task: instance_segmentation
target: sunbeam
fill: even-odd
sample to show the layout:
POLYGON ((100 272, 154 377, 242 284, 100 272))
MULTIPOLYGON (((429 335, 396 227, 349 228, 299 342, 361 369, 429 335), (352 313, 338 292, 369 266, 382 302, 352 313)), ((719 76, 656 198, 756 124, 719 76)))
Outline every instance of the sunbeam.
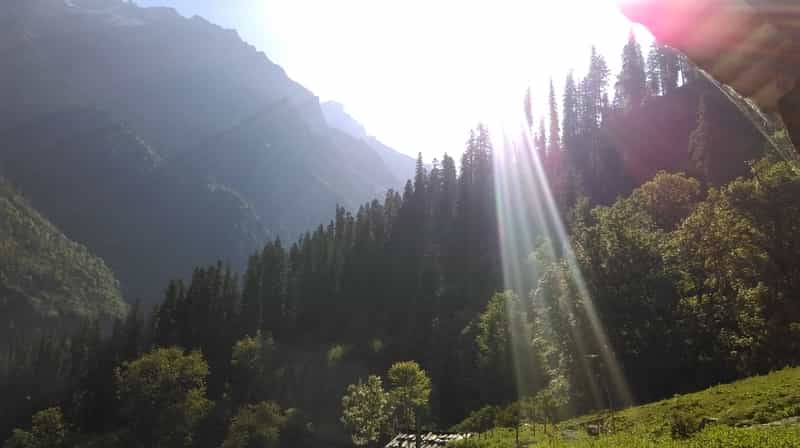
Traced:
MULTIPOLYGON (((614 407, 631 405, 634 401, 623 372, 608 338, 580 269, 568 234, 551 191, 543 161, 533 148, 531 132, 520 121, 515 124, 494 126, 494 135, 502 135, 502 144, 493 154, 495 179, 496 205, 504 284, 507 289, 523 293, 535 288, 542 274, 534 264, 528 262, 528 256, 541 245, 549 253, 556 254, 567 267, 576 292, 573 300, 583 311, 588 321, 588 328, 573 327, 572 337, 576 344, 578 357, 575 361, 579 365, 596 407, 614 407), (604 380, 599 380, 593 372, 603 371, 604 380), (591 347, 586 346, 585 341, 591 341, 591 347), (600 367, 592 365, 599 361, 600 367)), ((528 398, 533 391, 531 385, 524 383, 532 376, 526 371, 527 360, 514 359, 517 389, 520 399, 528 398)), ((531 343, 529 332, 515 328, 509 328, 513 348, 531 343)), ((541 366, 548 370, 555 370, 558 366, 541 366)), ((507 309, 510 313, 514 308, 508 303, 507 309)), ((514 354, 523 353, 515 349, 514 354)))

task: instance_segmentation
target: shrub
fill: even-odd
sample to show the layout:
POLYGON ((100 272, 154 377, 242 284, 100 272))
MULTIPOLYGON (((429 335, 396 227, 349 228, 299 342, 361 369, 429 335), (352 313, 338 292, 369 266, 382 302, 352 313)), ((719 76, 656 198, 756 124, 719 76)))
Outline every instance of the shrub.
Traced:
POLYGON ((673 439, 687 439, 702 429, 702 422, 696 417, 684 411, 678 410, 676 409, 671 416, 670 425, 671 434, 673 439))

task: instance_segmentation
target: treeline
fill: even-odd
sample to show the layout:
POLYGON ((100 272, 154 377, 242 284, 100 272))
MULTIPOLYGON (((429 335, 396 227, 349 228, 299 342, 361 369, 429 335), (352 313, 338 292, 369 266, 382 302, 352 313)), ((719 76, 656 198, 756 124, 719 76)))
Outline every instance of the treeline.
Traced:
POLYGON ((569 210, 580 196, 586 196, 592 205, 612 203, 621 196, 627 196, 636 187, 649 180, 660 170, 686 173, 708 185, 721 186, 739 177, 748 175, 746 161, 759 158, 765 141, 747 119, 681 54, 671 48, 654 43, 646 56, 632 33, 622 52, 620 73, 612 77, 604 56, 592 49, 586 75, 579 79, 571 72, 566 77, 560 103, 551 81, 548 102, 542 101, 544 112, 537 123, 533 113, 535 100, 528 89, 523 102, 527 126, 533 135, 532 144, 546 173, 562 212, 569 210))
MULTIPOLYGON (((608 71, 601 56, 593 52, 590 72, 582 82, 568 81, 560 118, 554 93, 550 98, 551 131, 540 130, 533 140, 495 147, 483 125, 472 131, 459 165, 447 155, 427 169, 422 160, 402 193, 392 191, 352 213, 338 206, 333 220, 289 244, 276 239, 251 256, 240 278, 222 263, 196 269, 188 282, 176 280, 167 285, 163 301, 147 318, 138 306, 104 338, 99 324, 88 325, 73 338, 48 337, 8 344, 14 360, 4 382, 3 397, 11 397, 4 426, 26 427, 32 411, 60 404, 62 411, 49 411, 8 443, 35 443, 37 422, 65 419, 71 423, 72 443, 104 443, 108 446, 154 446, 160 440, 191 446, 243 446, 256 436, 264 446, 302 446, 313 441, 345 445, 351 442, 341 421, 343 396, 362 380, 403 360, 416 360, 431 380, 430 405, 419 421, 424 428, 447 428, 486 405, 499 405, 535 396, 551 418, 592 408, 653 399, 789 364, 798 360, 797 332, 800 316, 795 299, 800 277, 796 264, 800 177, 788 163, 765 159, 753 165, 750 175, 726 184, 666 172, 638 187, 616 169, 628 162, 607 143, 608 124, 640 112, 658 98, 668 98, 694 75, 664 48, 666 62, 646 64, 635 41, 629 43, 613 102, 607 100, 608 71), (558 210, 565 219, 571 242, 561 232, 558 210), (159 399, 179 407, 146 407, 159 399)), ((692 147, 698 153, 721 151, 718 141, 699 130, 692 147)), ((359 440, 375 440, 375 427, 359 440)), ((728 170, 710 163, 709 174, 728 170)))
MULTIPOLYGON (((40 350, 31 344, 20 344, 14 370, 6 382, 11 402, 60 403, 79 433, 109 433, 126 427, 117 400, 119 392, 113 369, 126 361, 132 361, 153 347, 179 346, 188 351, 199 350, 211 373, 204 380, 204 395, 220 406, 237 396, 236 349, 254 337, 263 348, 255 362, 261 363, 257 397, 278 403, 282 408, 302 409, 317 426, 319 437, 348 442, 339 422, 342 393, 359 376, 386 369, 396 360, 413 359, 425 365, 436 387, 432 421, 455 421, 480 402, 456 404, 464 389, 479 384, 469 379, 450 381, 470 366, 469 344, 457 344, 466 325, 481 310, 486 298, 501 286, 493 190, 491 145, 487 130, 481 126, 472 134, 458 174, 454 160, 447 156, 428 173, 420 160, 416 180, 409 181, 403 194, 389 191, 384 202, 368 203, 354 215, 338 207, 335 219, 286 248, 278 239, 251 257, 241 280, 222 264, 196 269, 187 285, 176 280, 167 287, 164 300, 146 320, 139 306, 103 340, 98 324, 90 327, 74 338, 42 338, 40 350), (47 383, 49 391, 38 394, 32 384, 47 383), (39 364, 50 359, 53 367, 40 372, 39 364), (83 403, 75 403, 75 395, 82 397, 83 403)), ((223 408, 207 417, 220 419, 200 426, 212 433, 203 437, 202 446, 219 446, 231 415, 223 408)), ((8 413, 25 415, 18 408, 8 407, 8 413)))

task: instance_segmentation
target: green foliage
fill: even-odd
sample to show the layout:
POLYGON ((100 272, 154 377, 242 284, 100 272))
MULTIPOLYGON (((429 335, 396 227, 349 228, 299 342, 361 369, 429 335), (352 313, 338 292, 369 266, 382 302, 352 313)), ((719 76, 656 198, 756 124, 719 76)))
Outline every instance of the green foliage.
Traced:
POLYGON ((236 342, 233 348, 231 363, 231 386, 233 399, 237 403, 252 403, 270 398, 276 388, 276 383, 280 378, 280 371, 277 358, 278 354, 272 338, 259 333, 254 337, 246 337, 236 342))
POLYGON ((5 299, 0 304, 0 312, 3 322, 0 326, 0 335, 5 335, 8 328, 34 326, 37 321, 47 318, 112 318, 124 316, 126 309, 118 283, 112 272, 103 261, 91 253, 85 247, 70 240, 37 212, 4 180, 0 180, 0 288, 5 299))
POLYGON ((793 343, 792 323, 800 321, 800 315, 784 298, 797 288, 798 271, 795 263, 788 261, 800 255, 800 247, 788 233, 800 223, 800 215, 795 199, 800 181, 796 172, 785 162, 771 163, 765 160, 753 165, 753 178, 736 180, 721 190, 711 190, 708 199, 700 204, 673 235, 670 260, 680 275, 681 306, 691 332, 691 357, 744 375, 761 372, 765 365, 780 366, 796 358, 800 346, 793 343))
POLYGON ((522 402, 516 402, 500 409, 495 418, 494 426, 508 428, 517 428, 522 424, 526 417, 522 402))
POLYGON ((273 448, 278 446, 281 430, 288 420, 277 404, 270 402, 261 402, 256 404, 247 405, 240 410, 232 419, 222 448, 273 448))
POLYGON ((40 446, 34 436, 29 432, 24 430, 18 429, 14 429, 12 435, 6 441, 3 446, 5 448, 36 448, 40 446))
POLYGON ((497 406, 488 405, 470 413, 466 418, 456 425, 451 428, 451 432, 484 432, 489 430, 496 426, 501 426, 496 424, 498 415, 501 410, 501 408, 497 406))
MULTIPOLYGON (((623 410, 614 417, 619 422, 616 433, 597 438, 588 436, 585 431, 586 424, 602 420, 604 414, 592 414, 559 423, 556 432, 539 431, 534 425, 524 426, 519 438, 523 444, 540 443, 560 448, 605 447, 699 448, 711 446, 746 448, 761 447, 782 448, 795 446, 800 438, 800 427, 790 422, 780 424, 788 415, 797 411, 796 403, 800 396, 800 368, 780 370, 769 375, 755 377, 729 384, 714 387, 700 392, 623 410), (758 415, 763 415, 763 422, 777 422, 768 426, 759 425, 758 415)), ((474 448, 486 447, 497 448, 516 447, 514 431, 497 428, 466 441, 455 443, 455 447, 474 448)))
MULTIPOLYGON (((800 223, 800 214, 793 198, 798 194, 798 175, 787 163, 764 160, 753 165, 752 177, 736 180, 720 190, 711 189, 703 200, 698 182, 679 174, 661 173, 612 206, 574 212, 573 239, 577 267, 564 261, 540 256, 543 274, 532 298, 533 348, 546 367, 567 373, 572 396, 584 395, 574 405, 588 408, 607 405, 604 399, 588 399, 594 376, 581 373, 580 360, 587 353, 604 353, 593 329, 593 313, 597 314, 619 364, 624 366, 628 385, 637 399, 656 399, 674 392, 674 378, 691 377, 684 386, 697 389, 722 380, 730 380, 790 364, 798 357, 794 323, 800 321, 800 316, 786 298, 798 290, 796 263, 788 262, 800 256, 800 250, 790 232, 800 223)), ((624 396, 620 386, 612 383, 612 395, 624 396)), ((596 374, 613 377, 603 366, 596 374)))
POLYGON ((394 413, 395 424, 400 428, 408 428, 417 427, 422 413, 428 410, 431 388, 431 381, 426 372, 415 361, 407 361, 393 364, 386 374, 390 386, 389 391, 390 399, 394 413))
POLYGON ((342 398, 342 413, 341 422, 350 430, 353 443, 360 446, 368 445, 377 441, 382 437, 388 434, 390 427, 390 419, 393 409, 389 394, 384 391, 380 377, 371 374, 365 382, 349 385, 345 394, 342 398))
POLYGON ((419 430, 422 417, 428 411, 431 392, 431 380, 415 361, 393 363, 387 374, 389 390, 385 391, 380 377, 373 375, 369 376, 367 381, 349 385, 342 399, 342 413, 341 422, 350 430, 353 442, 357 445, 366 445, 376 442, 393 431, 414 429, 419 430))
POLYGON ((475 342, 477 349, 477 364, 485 379, 485 403, 500 403, 509 401, 516 397, 518 393, 525 395, 531 390, 517 390, 518 383, 530 389, 542 383, 542 376, 535 362, 535 357, 531 345, 531 331, 525 310, 519 297, 512 290, 494 295, 489 301, 484 311, 478 318, 475 342))
POLYGON ((648 89, 651 95, 668 95, 673 93, 679 86, 681 68, 679 58, 676 51, 657 42, 653 42, 647 58, 647 73, 648 89))
POLYGON ((641 48, 633 33, 631 33, 628 42, 623 50, 622 57, 622 69, 617 81, 615 99, 614 97, 615 106, 623 110, 631 110, 640 107, 647 95, 647 81, 645 71, 645 63, 641 48))
MULTIPOLYGON (((231 95, 193 98, 194 109, 165 121, 148 112, 152 102, 125 101, 134 112, 122 113, 161 150, 187 149, 164 159, 134 131, 114 123, 96 111, 67 111, 6 134, 1 159, 8 173, 62 230, 107 259, 129 289, 149 300, 168 277, 213 257, 240 261, 266 238, 264 224, 286 235, 324 219, 324 208, 338 202, 333 219, 285 246, 276 238, 250 257, 242 281, 223 263, 194 269, 190 282, 172 281, 148 328, 138 305, 103 343, 99 324, 74 338, 61 338, 60 332, 30 339, 19 331, 9 345, 2 393, 16 396, 4 423, 56 402, 65 403, 80 432, 101 434, 80 441, 87 445, 304 446, 311 430, 306 417, 268 402, 305 409, 327 443, 344 440, 337 413, 360 445, 379 441, 390 430, 449 425, 478 408, 462 426, 479 430, 495 426, 546 428, 567 414, 621 404, 617 396, 644 401, 783 366, 800 358, 800 318, 798 314, 797 175, 769 159, 755 164, 750 177, 722 185, 741 174, 757 143, 709 86, 690 81, 684 62, 670 49, 655 47, 647 72, 639 45, 632 39, 625 48, 615 104, 608 102, 608 64, 594 49, 585 78, 567 77, 561 123, 553 87, 549 93, 550 130, 542 120, 535 141, 541 164, 531 163, 528 147, 495 149, 485 125, 472 130, 458 172, 452 156, 427 166, 421 156, 404 192, 388 191, 385 198, 345 211, 387 184, 397 184, 367 144, 308 121, 302 103, 314 97, 295 88, 261 91, 287 81, 278 69, 262 66, 276 83, 264 83, 261 74, 245 89, 225 74, 193 70, 192 85, 214 85, 231 95), (575 204, 569 242, 543 234, 559 224, 539 208, 534 197, 515 187, 548 181, 562 213, 575 204), (401 358, 420 361, 394 364, 386 376, 388 392, 377 377, 345 387, 401 358), (510 177, 497 163, 506 156, 523 172, 510 177), (204 104, 230 112, 207 123, 204 104), (184 132, 212 128, 227 131, 192 136, 186 145, 184 132), (501 186, 522 198, 507 204, 501 186), (693 172, 702 181, 658 170, 693 172), (504 278, 505 271, 519 271, 521 280, 504 278), (520 218, 520 224, 506 228, 501 221, 520 218), (147 347, 175 347, 157 349, 136 360, 147 347)), ((56 231, 34 239, 24 233, 41 224, 24 210, 10 220, 15 235, 1 246, 2 304, 35 303, 39 314, 67 315, 48 303, 75 301, 89 318, 100 314, 84 303, 91 294, 109 292, 109 270, 99 265, 80 273, 88 287, 73 287, 62 276, 76 277, 61 257, 49 268, 52 253, 81 251, 56 244, 56 231), (70 289, 37 301, 33 290, 63 284, 70 289)), ((651 436, 677 444, 705 437, 729 437, 698 426, 709 413, 724 424, 762 423, 798 414, 795 393, 767 391, 753 403, 719 403, 730 415, 696 400, 668 402, 651 414, 647 407, 622 412, 614 422, 632 431, 612 436, 632 447, 651 436)), ((223 39, 209 54, 222 50, 229 65, 252 51, 223 39)), ((33 444, 34 433, 17 431, 13 444, 33 444)), ((524 104, 529 127, 534 124, 530 94, 524 104)), ((148 13, 127 5, 116 13, 139 11, 147 24, 148 13)), ((497 444, 506 447, 508 431, 499 429, 497 444)), ((64 258, 82 267, 89 255, 64 258)), ((15 212, 19 203, 9 199, 0 205, 15 212)), ((180 63, 172 81, 185 84, 180 63)))
POLYGON ((121 414, 130 422, 131 436, 147 446, 154 444, 168 444, 172 446, 191 446, 193 435, 197 425, 210 409, 211 402, 205 398, 205 380, 209 373, 207 364, 198 351, 186 355, 181 348, 159 348, 130 363, 125 363, 115 371, 117 391, 121 406, 121 414))
POLYGON ((679 409, 675 409, 670 420, 670 433, 673 439, 685 439, 690 437, 702 429, 700 420, 694 416, 679 409))
POLYGON ((701 198, 701 187, 699 181, 681 174, 672 174, 661 171, 651 180, 637 188, 631 195, 630 200, 634 206, 645 212, 651 217, 658 228, 667 231, 673 230, 679 224, 691 213, 701 198))
MULTIPOLYGON (((583 436, 549 436, 541 440, 543 445, 554 448, 627 448, 631 447, 652 448, 701 448, 714 447, 737 448, 790 448, 795 446, 800 438, 800 430, 795 427, 755 428, 734 428, 720 426, 707 429, 688 439, 682 440, 674 440, 667 438, 655 438, 649 434, 626 432, 600 438, 590 438, 583 436)), ((474 437, 464 441, 453 443, 449 446, 456 448, 516 448, 513 433, 498 430, 487 436, 474 437)), ((532 433, 526 432, 521 435, 523 440, 531 441, 532 433)))
POLYGON ((33 414, 31 429, 27 431, 19 429, 15 429, 13 433, 3 446, 5 448, 59 448, 67 446, 68 436, 67 426, 60 408, 49 408, 33 414))
MULTIPOLYGON (((348 347, 343 346, 339 344, 336 344, 329 349, 327 353, 327 361, 329 365, 334 365, 338 363, 342 362, 348 351, 348 347)), ((370 344, 373 348, 375 346, 374 342, 370 344)))

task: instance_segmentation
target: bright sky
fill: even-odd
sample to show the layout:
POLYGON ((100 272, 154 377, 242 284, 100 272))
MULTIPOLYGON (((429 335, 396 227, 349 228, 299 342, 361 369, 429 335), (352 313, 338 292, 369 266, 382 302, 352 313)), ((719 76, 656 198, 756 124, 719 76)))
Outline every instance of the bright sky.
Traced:
MULTIPOLYGON (((554 77, 559 98, 564 77, 571 68, 580 76, 586 68, 592 43, 607 57, 615 77, 620 54, 632 25, 619 13, 613 0, 174 0, 136 0, 140 5, 170 5, 185 15, 200 15, 221 26, 237 29, 241 37, 264 52, 293 78, 325 100, 337 100, 375 136, 399 150, 413 155, 421 151, 428 160, 445 152, 460 155, 470 128, 480 121, 497 122, 503 114, 520 113, 525 88, 530 84, 533 90, 535 115, 545 111, 549 76, 554 77)), ((651 39, 641 27, 633 28, 646 51, 651 39)))

